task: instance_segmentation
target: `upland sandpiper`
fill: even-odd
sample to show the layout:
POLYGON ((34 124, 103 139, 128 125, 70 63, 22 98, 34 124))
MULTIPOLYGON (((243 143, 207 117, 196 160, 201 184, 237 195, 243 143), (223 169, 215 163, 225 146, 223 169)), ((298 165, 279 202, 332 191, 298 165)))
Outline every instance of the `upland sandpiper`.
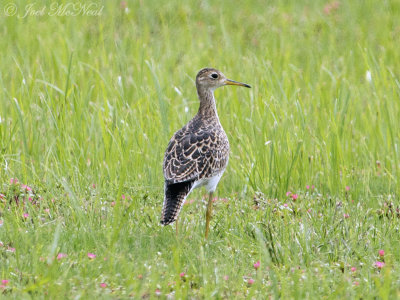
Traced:
POLYGON ((200 70, 196 77, 196 85, 198 97, 200 101, 200 106, 198 112, 195 117, 173 135, 166 150, 164 158, 163 169, 165 179, 164 194, 165 192, 161 221, 161 225, 167 225, 177 221, 178 215, 186 198, 193 189, 204 186, 209 194, 206 216, 206 223, 205 236, 207 239, 212 209, 212 197, 218 183, 227 166, 229 157, 229 142, 225 132, 221 125, 218 117, 214 95, 214 90, 219 87, 226 85, 235 85, 250 88, 249 85, 228 79, 218 70, 211 68, 205 68, 200 70))

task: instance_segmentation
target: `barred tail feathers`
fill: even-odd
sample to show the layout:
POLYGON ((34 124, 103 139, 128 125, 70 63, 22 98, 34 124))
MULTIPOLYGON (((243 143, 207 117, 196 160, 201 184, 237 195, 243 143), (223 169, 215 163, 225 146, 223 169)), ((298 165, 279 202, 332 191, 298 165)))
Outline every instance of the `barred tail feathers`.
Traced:
POLYGON ((194 184, 194 180, 188 181, 177 183, 170 184, 166 182, 165 185, 165 193, 162 213, 161 220, 161 225, 167 225, 173 223, 177 218, 184 202, 186 198, 190 192, 194 184))

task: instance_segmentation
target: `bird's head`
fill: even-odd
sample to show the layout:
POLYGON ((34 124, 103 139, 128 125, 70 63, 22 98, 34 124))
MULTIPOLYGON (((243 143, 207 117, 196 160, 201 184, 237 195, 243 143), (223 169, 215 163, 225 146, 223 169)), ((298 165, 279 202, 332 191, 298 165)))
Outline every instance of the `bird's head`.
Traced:
POLYGON ((251 87, 247 84, 239 82, 233 80, 227 79, 223 73, 215 69, 211 68, 205 68, 201 70, 197 73, 196 80, 196 84, 197 88, 205 89, 209 89, 213 91, 217 88, 226 85, 235 85, 249 88, 251 87))

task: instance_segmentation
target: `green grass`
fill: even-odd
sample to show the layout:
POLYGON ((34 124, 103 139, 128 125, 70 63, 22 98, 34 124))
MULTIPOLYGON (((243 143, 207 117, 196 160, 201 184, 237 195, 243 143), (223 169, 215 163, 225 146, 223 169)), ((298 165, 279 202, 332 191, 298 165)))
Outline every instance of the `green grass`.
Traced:
POLYGON ((24 17, 4 16, 5 1, 0 4, 0 87, 0 194, 0 280, 9 280, 0 289, 0 297, 10 299, 123 298, 155 298, 157 288, 164 298, 168 293, 171 298, 268 298, 368 298, 391 299, 400 297, 399 207, 400 133, 400 1, 341 1, 338 8, 321 1, 176 1, 128 1, 129 12, 125 13, 118 1, 92 2, 104 7, 100 16, 49 16, 51 1, 16 1, 20 16, 29 2, 37 9, 45 7, 46 15, 24 17), (205 208, 204 191, 194 191, 181 213, 180 232, 177 238, 173 226, 161 227, 159 221, 163 197, 162 158, 168 139, 198 111, 194 81, 197 71, 206 66, 218 68, 229 78, 251 84, 251 90, 225 86, 215 92, 220 118, 231 143, 230 163, 219 185, 209 239, 204 242, 205 208), (300 195, 296 201, 285 194, 289 191, 300 195), (384 260, 385 266, 379 270, 374 262, 384 260), (253 265, 257 260, 262 264, 256 272, 253 265), (377 255, 380 248, 385 250, 384 258, 377 255), (33 191, 26 191, 21 184, 29 185, 33 191), (89 259, 87 253, 95 253, 97 258, 89 259), (18 184, 10 183, 10 178, 18 178, 18 184), (67 254, 65 258, 56 259, 59 253, 67 254))

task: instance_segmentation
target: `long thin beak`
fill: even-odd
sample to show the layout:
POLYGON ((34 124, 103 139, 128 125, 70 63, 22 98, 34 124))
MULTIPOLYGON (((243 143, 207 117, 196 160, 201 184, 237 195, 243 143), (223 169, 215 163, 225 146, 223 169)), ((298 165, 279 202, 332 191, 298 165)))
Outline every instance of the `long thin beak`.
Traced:
POLYGON ((225 85, 234 85, 241 86, 249 88, 251 88, 251 86, 247 84, 243 83, 228 79, 225 80, 225 85))

